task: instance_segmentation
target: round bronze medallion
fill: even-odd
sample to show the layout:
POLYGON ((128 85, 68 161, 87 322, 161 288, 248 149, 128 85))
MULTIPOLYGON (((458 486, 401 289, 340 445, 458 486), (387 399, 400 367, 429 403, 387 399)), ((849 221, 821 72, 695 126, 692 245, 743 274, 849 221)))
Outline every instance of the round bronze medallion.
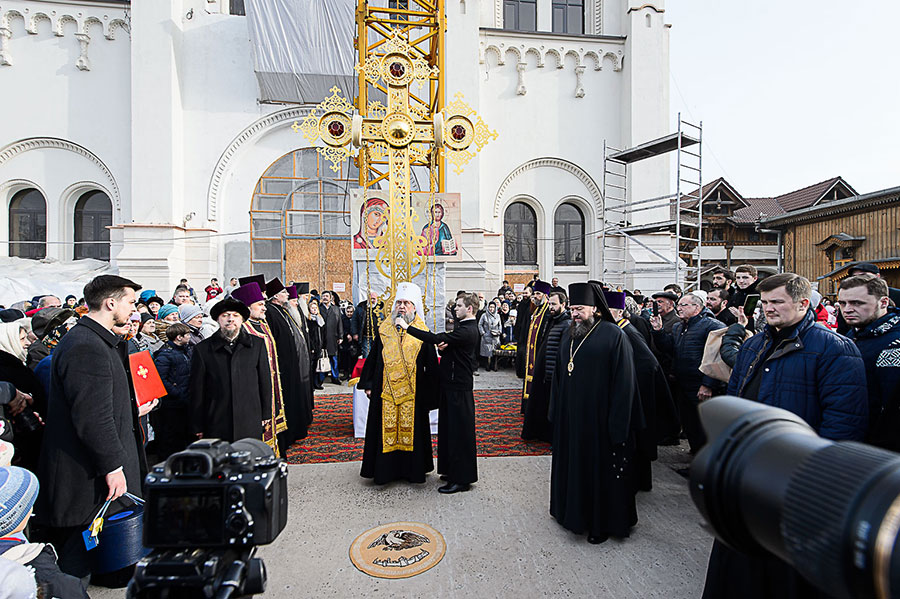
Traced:
POLYGON ((411 522, 394 522, 368 530, 356 538, 351 545, 349 553, 352 563, 361 571, 373 577, 394 579, 411 577, 426 571, 438 564, 446 553, 446 544, 441 534, 426 524, 411 522))

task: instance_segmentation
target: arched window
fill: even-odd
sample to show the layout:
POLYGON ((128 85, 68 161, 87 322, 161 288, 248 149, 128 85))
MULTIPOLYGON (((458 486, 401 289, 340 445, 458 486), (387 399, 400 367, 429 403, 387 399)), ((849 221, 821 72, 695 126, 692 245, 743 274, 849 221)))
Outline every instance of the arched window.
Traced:
POLYGON ((9 255, 31 259, 41 259, 46 257, 46 203, 42 194, 37 189, 23 189, 14 195, 9 206, 9 255))
POLYGON ((537 221, 534 209, 522 202, 514 202, 507 207, 504 218, 505 264, 537 265, 537 221))
POLYGON ((110 261, 110 236, 108 227, 112 225, 112 205, 108 196, 103 191, 93 190, 83 194, 76 202, 74 212, 74 259, 92 258, 106 261, 110 261))
POLYGON ((557 266, 580 265, 585 265, 584 249, 585 223, 583 214, 578 207, 570 203, 562 203, 556 211, 555 220, 554 261, 557 266))
POLYGON ((264 172, 255 189, 251 209, 251 254, 252 272, 270 277, 282 276, 282 261, 285 255, 284 238, 327 239, 349 239, 351 234, 349 208, 351 191, 358 187, 358 168, 345 161, 338 172, 331 171, 329 162, 322 158, 314 148, 305 148, 283 155, 264 172))

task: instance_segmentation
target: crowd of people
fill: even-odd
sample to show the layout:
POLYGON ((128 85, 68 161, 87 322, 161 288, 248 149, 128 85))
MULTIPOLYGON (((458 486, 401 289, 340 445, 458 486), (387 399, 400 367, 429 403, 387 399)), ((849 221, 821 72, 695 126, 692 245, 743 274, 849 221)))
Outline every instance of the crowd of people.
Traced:
MULTIPOLYGON (((0 553, 0 577, 13 566, 29 566, 49 596, 82 597, 91 568, 82 534, 103 503, 140 490, 149 460, 161 460, 202 438, 262 438, 280 457, 307 434, 313 418, 314 392, 329 375, 334 383, 350 378, 363 357, 357 385, 370 399, 361 475, 379 484, 399 479, 419 484, 434 467, 428 412, 439 409, 437 471, 447 483, 438 490, 447 495, 468 490, 477 479, 473 377, 495 367, 498 347, 514 355, 515 371, 522 380, 523 439, 552 443, 550 513, 563 526, 595 543, 627 536, 637 521, 635 494, 652 489, 651 465, 659 446, 687 441, 691 454, 707 443, 697 412, 700 403, 723 392, 786 409, 805 419, 823 438, 859 440, 893 451, 900 450, 900 312, 896 307, 900 291, 888 287, 873 264, 854 264, 832 301, 816 293, 804 277, 789 272, 762 278, 751 265, 714 271, 710 291, 684 291, 675 283, 649 296, 591 281, 562 286, 535 279, 517 293, 506 282, 493 299, 461 290, 445 310, 445 333, 432 333, 425 324, 421 289, 410 283, 401 284, 389 309, 374 291, 356 306, 328 290, 318 294, 302 281, 288 285, 256 275, 230 280, 223 290, 213 278, 202 303, 185 279, 167 301, 129 279, 103 274, 85 286, 82 298, 46 295, 0 309, 0 553), (167 392, 164 396, 139 404, 129 354, 149 353, 167 392)), ((807 584, 777 559, 739 554, 716 541, 710 557, 705 597, 770 596, 772 588, 807 584)))

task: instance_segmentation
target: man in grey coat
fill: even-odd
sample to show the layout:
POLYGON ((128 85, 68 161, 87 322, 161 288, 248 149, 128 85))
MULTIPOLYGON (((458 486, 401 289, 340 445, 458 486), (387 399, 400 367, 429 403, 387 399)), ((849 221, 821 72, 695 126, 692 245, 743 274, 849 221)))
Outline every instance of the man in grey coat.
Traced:
POLYGON ((112 332, 113 327, 127 324, 136 304, 136 291, 142 287, 127 279, 111 275, 100 275, 84 286, 84 297, 89 311, 62 339, 54 352, 45 432, 38 473, 43 485, 36 510, 36 523, 42 527, 41 540, 53 543, 59 555, 59 568, 66 573, 84 579, 90 572, 90 564, 81 535, 105 500, 115 500, 127 492, 140 496, 146 465, 139 419, 155 407, 158 399, 139 408, 132 399, 133 390, 122 339, 112 332))

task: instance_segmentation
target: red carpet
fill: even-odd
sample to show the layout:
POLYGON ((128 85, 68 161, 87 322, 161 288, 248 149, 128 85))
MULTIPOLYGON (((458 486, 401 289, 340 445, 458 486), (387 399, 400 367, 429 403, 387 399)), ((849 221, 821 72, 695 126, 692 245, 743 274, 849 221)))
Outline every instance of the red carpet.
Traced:
MULTIPOLYGON (((352 397, 349 393, 339 395, 319 396, 315 398, 314 420, 307 438, 295 443, 288 452, 287 461, 293 464, 359 461, 362 457, 364 440, 353 438, 352 407, 352 397)), ((550 445, 539 441, 527 441, 521 440, 522 418, 520 414, 521 389, 475 391, 477 456, 524 456, 545 455, 550 453, 550 445)), ((433 446, 436 453, 437 437, 433 436, 433 446)))

